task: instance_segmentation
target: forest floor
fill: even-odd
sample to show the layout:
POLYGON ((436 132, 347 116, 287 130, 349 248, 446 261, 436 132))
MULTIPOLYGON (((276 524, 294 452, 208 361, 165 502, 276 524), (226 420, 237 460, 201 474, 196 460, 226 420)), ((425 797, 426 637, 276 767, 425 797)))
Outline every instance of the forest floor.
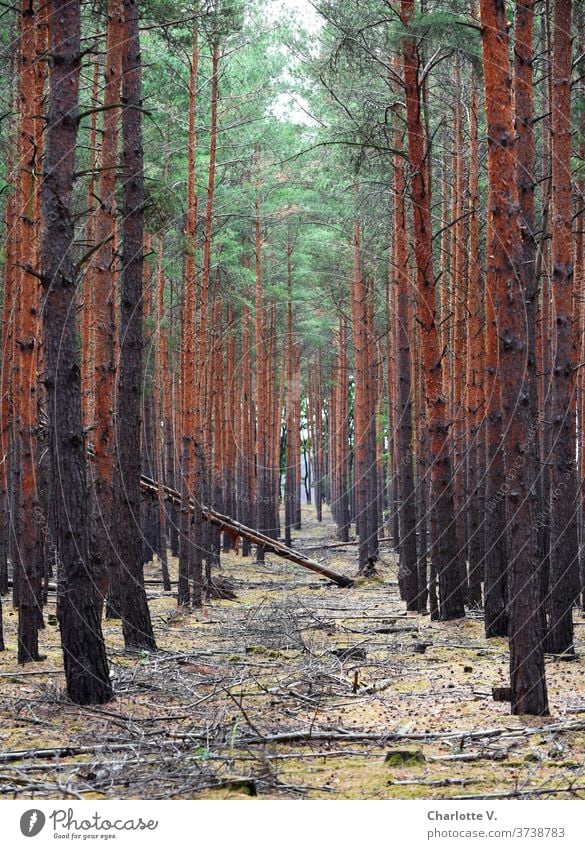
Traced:
MULTIPOLYGON (((235 554, 222 555, 221 575, 233 582, 238 601, 211 601, 197 612, 177 611, 173 595, 147 585, 159 653, 125 654, 119 621, 103 622, 117 698, 107 706, 80 708, 66 699, 57 626, 48 624, 41 637, 46 661, 22 668, 16 664, 16 614, 5 604, 6 652, 0 655, 0 797, 7 798, 430 798, 585 798, 585 619, 576 613, 577 661, 547 660, 551 718, 520 718, 509 716, 509 703, 493 702, 491 688, 507 684, 508 654, 505 639, 485 640, 479 613, 452 623, 431 622, 428 616, 405 613, 398 594, 395 554, 383 548, 379 577, 342 590, 295 566, 268 556, 263 566, 235 554)), ((310 509, 292 545, 301 549, 335 541, 331 521, 318 526, 310 509)), ((310 552, 340 572, 355 574, 356 547, 310 552)), ((156 563, 146 567, 147 580, 160 577, 156 563)), ((46 615, 54 623, 54 594, 46 615)))

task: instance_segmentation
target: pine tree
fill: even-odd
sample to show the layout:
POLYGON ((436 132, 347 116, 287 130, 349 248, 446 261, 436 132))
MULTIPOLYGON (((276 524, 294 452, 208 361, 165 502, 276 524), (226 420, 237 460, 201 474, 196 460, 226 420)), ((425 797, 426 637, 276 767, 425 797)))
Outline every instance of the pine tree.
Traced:
POLYGON ((54 507, 50 516, 50 527, 59 566, 59 620, 68 696, 78 704, 105 703, 113 697, 98 611, 98 604, 89 555, 88 499, 85 475, 86 461, 82 429, 80 372, 76 361, 75 316, 75 274, 73 252, 74 225, 71 204, 74 175, 77 122, 70 119, 77 114, 80 61, 80 3, 69 0, 52 0, 49 10, 50 49, 52 57, 49 74, 50 96, 46 129, 42 187, 41 276, 43 291, 43 323, 49 445, 52 480, 61 484, 53 486, 54 507))
POLYGON ((507 472, 513 482, 506 489, 508 544, 508 582, 510 669, 513 714, 548 714, 548 708, 539 609, 540 597, 536 519, 536 459, 535 440, 530 438, 530 429, 533 424, 529 399, 532 373, 535 367, 535 353, 530 347, 524 312, 526 295, 520 270, 522 261, 521 223, 516 183, 513 109, 508 81, 510 69, 505 5, 498 0, 481 0, 484 88, 487 120, 490 240, 488 244, 487 286, 488 296, 495 299, 498 324, 498 345, 503 417, 502 424, 507 472))
POLYGON ((144 586, 140 533, 140 492, 141 454, 140 389, 142 372, 143 262, 144 222, 144 183, 141 117, 141 70, 138 7, 136 0, 124 0, 124 35, 122 55, 122 161, 123 185, 122 254, 120 279, 121 295, 120 326, 120 360, 117 396, 117 464, 116 483, 117 551, 120 564, 120 607, 126 648, 156 650, 156 646, 144 586))
MULTIPOLYGON (((435 283, 433 264, 429 169, 425 146, 426 135, 421 111, 420 60, 415 38, 408 34, 404 39, 403 50, 410 176, 414 224, 414 245, 417 273, 418 307, 417 317, 423 337, 422 349, 427 413, 431 444, 431 560, 436 570, 439 587, 440 615, 443 621, 464 616, 463 595, 455 523, 452 465, 447 438, 447 413, 442 384, 442 359, 438 337, 435 283)), ((403 26, 408 27, 414 11, 414 0, 401 0, 403 26)))

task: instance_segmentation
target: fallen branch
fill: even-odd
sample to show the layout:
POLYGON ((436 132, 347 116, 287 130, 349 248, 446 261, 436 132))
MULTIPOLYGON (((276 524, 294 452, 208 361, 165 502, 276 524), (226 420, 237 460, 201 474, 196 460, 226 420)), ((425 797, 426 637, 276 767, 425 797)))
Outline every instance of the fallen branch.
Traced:
MULTIPOLYGON (((0 752, 0 763, 9 763, 23 760, 40 759, 57 759, 77 756, 87 754, 97 754, 130 750, 136 751, 144 748, 157 749, 176 746, 175 742, 160 740, 149 740, 141 737, 140 741, 119 743, 106 743, 91 745, 28 749, 4 752, 0 752)), ((205 740, 207 736, 202 731, 201 735, 192 734, 188 736, 193 740, 205 740)))
POLYGON ((563 793, 567 793, 575 795, 577 791, 585 791, 585 785, 570 785, 566 787, 552 788, 539 788, 525 791, 519 790, 506 793, 481 794, 475 795, 463 795, 451 796, 450 800, 456 799, 463 800, 498 799, 527 798, 534 796, 539 796, 563 793))
POLYGON ((388 688, 393 685, 396 681, 396 676, 391 678, 385 678, 364 687, 358 690, 358 694, 361 696, 375 693, 380 692, 388 688))
POLYGON ((507 759, 509 753, 506 751, 496 751, 494 752, 464 753, 459 754, 436 756, 428 756, 427 759, 430 762, 449 762, 456 761, 473 762, 483 760, 493 760, 498 761, 507 759))
MULTIPOLYGON (((341 547, 355 546, 359 545, 359 539, 346 542, 326 543, 319 545, 314 545, 307 547, 303 547, 303 551, 307 551, 342 548, 341 547)), ((391 537, 383 537, 378 539, 378 543, 393 541, 391 537)))
POLYGON ((416 785, 432 787, 463 786, 468 784, 479 783, 480 779, 463 778, 457 779, 446 778, 444 779, 426 780, 420 779, 390 780, 387 782, 388 786, 405 786, 416 785))
POLYGON ((63 675, 63 670, 46 669, 48 670, 32 670, 24 672, 16 671, 14 672, 0 673, 0 678, 20 678, 32 676, 51 675, 63 675))
POLYGON ((459 731, 453 732, 422 733, 396 732, 389 731, 380 733, 366 732, 347 732, 342 729, 326 730, 293 730, 260 737, 244 737, 237 742, 248 745, 271 743, 284 743, 302 741, 351 740, 356 741, 365 740, 384 745, 388 742, 392 742, 404 740, 419 740, 423 741, 442 740, 456 740, 460 741, 504 737, 526 737, 546 733, 566 733, 585 730, 585 721, 576 721, 565 723, 555 723, 543 726, 523 728, 496 728, 464 732, 459 731))

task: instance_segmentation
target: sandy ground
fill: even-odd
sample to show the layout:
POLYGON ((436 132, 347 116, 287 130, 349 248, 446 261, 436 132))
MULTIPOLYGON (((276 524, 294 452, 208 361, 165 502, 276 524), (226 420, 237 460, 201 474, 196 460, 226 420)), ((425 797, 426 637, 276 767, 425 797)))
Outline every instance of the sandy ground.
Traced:
MULTIPOLYGON (((174 597, 149 584, 149 598, 159 649, 158 654, 124 654, 119 621, 103 622, 117 698, 102 708, 78 708, 64 696, 57 627, 49 623, 41 636, 46 661, 22 668, 16 664, 16 615, 5 600, 6 651, 0 657, 0 797, 5 798, 526 798, 585 798, 585 662, 582 656, 585 619, 576 613, 578 659, 570 662, 550 658, 547 662, 551 718, 511 718, 508 704, 492 701, 491 688, 506 683, 508 658, 505 640, 485 640, 479 613, 453 623, 432 623, 427 616, 405 615, 396 584, 396 557, 384 547, 379 577, 344 591, 293 565, 270 556, 262 567, 233 553, 222 557, 221 575, 231 579, 238 601, 211 601, 197 612, 177 611, 174 597)), ((330 520, 318 526, 310 509, 294 545, 304 548, 335 539, 330 520)), ((355 574, 355 547, 310 552, 342 573, 355 574)), ((146 568, 147 579, 160 577, 155 562, 146 568)), ((46 614, 55 612, 53 596, 46 614)))

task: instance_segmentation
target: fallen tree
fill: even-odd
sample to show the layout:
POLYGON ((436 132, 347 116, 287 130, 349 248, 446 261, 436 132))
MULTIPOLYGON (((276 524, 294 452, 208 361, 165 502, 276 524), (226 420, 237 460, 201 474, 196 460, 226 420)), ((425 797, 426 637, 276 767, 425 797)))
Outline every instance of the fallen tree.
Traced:
MULTIPOLYGON (((353 586, 353 579, 335 572, 322 564, 287 546, 216 511, 204 505, 200 505, 201 519, 212 524, 233 537, 241 537, 260 547, 266 552, 272 553, 327 578, 341 587, 346 588, 353 586)), ((153 497, 157 497, 158 491, 158 482, 142 474, 140 483, 142 491, 153 497)), ((181 502, 180 494, 175 490, 167 486, 162 486, 165 499, 179 506, 181 502)), ((191 498, 190 507, 191 511, 195 512, 196 508, 195 502, 191 498)))

